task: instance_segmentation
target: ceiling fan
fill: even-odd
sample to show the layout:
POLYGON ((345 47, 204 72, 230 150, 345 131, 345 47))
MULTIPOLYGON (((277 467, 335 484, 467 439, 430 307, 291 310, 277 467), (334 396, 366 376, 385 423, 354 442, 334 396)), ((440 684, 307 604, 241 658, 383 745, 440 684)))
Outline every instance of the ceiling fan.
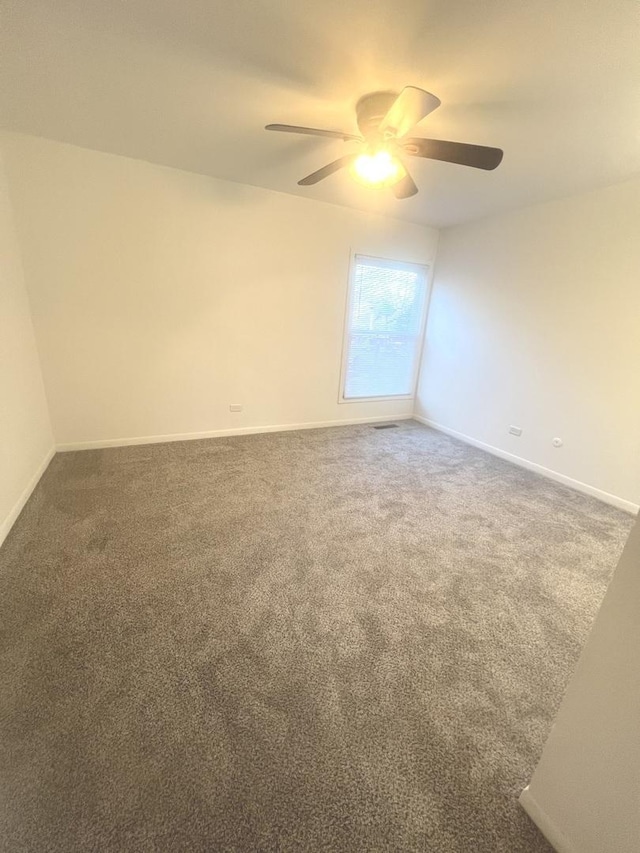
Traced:
POLYGON ((381 91, 364 95, 356 104, 356 116, 360 135, 320 129, 278 124, 266 125, 266 130, 326 137, 357 142, 364 146, 364 151, 350 153, 336 160, 298 181, 301 186, 313 185, 347 166, 355 179, 370 187, 391 187, 396 197, 402 199, 415 195, 419 190, 404 164, 404 157, 410 156, 439 160, 486 170, 494 170, 504 157, 501 149, 471 144, 405 136, 413 127, 442 103, 436 96, 417 87, 407 86, 399 94, 381 91))

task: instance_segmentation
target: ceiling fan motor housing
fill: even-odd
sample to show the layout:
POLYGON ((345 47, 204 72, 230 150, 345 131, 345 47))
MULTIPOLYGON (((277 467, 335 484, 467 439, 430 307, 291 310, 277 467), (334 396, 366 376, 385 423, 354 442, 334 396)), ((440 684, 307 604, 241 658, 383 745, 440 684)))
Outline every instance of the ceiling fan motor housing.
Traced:
POLYGON ((398 96, 397 92, 383 91, 378 91, 361 96, 356 105, 356 114, 358 127, 362 135, 366 138, 370 137, 378 132, 379 126, 383 119, 398 96))

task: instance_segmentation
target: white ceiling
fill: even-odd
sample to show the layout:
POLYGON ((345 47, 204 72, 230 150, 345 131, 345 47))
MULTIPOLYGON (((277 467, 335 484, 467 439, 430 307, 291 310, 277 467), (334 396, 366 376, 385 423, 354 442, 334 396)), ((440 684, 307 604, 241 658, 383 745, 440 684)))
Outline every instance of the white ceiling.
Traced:
POLYGON ((72 0, 0 0, 0 126, 236 181, 440 226, 621 180, 640 172, 640 2, 636 0, 72 0), (411 168, 421 191, 414 199, 396 201, 388 191, 362 189, 344 171, 311 188, 299 188, 295 181, 350 149, 351 143, 264 132, 265 123, 282 122, 355 131, 354 105, 360 94, 377 89, 398 89, 409 83, 438 95, 444 104, 418 127, 421 135, 503 147, 504 162, 494 173, 414 159, 411 168))

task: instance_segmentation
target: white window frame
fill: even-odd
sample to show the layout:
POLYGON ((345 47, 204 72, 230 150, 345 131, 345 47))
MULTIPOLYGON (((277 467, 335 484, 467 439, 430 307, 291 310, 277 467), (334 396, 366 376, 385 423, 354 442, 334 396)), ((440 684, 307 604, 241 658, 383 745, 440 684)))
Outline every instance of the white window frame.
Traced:
POLYGON ((420 368, 424 346, 425 332, 431 285, 431 265, 369 255, 359 252, 351 252, 344 323, 338 404, 347 404, 386 401, 403 401, 415 399, 420 368), (356 267, 359 259, 376 262, 397 269, 404 269, 412 271, 421 270, 424 280, 424 300, 422 308, 422 314, 419 331, 417 337, 418 342, 417 355, 412 382, 412 390, 409 394, 366 397, 344 397, 348 365, 348 353, 350 332, 349 325, 355 289, 355 277, 356 267))

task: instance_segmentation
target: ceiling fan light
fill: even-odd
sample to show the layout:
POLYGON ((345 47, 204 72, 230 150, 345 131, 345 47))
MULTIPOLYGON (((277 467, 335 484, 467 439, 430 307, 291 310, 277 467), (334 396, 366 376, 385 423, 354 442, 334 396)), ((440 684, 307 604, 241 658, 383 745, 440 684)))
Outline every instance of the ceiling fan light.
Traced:
POLYGON ((373 153, 364 153, 358 156, 351 167, 351 173, 355 180, 368 187, 389 187, 401 181, 406 176, 406 170, 399 159, 383 149, 373 153))

